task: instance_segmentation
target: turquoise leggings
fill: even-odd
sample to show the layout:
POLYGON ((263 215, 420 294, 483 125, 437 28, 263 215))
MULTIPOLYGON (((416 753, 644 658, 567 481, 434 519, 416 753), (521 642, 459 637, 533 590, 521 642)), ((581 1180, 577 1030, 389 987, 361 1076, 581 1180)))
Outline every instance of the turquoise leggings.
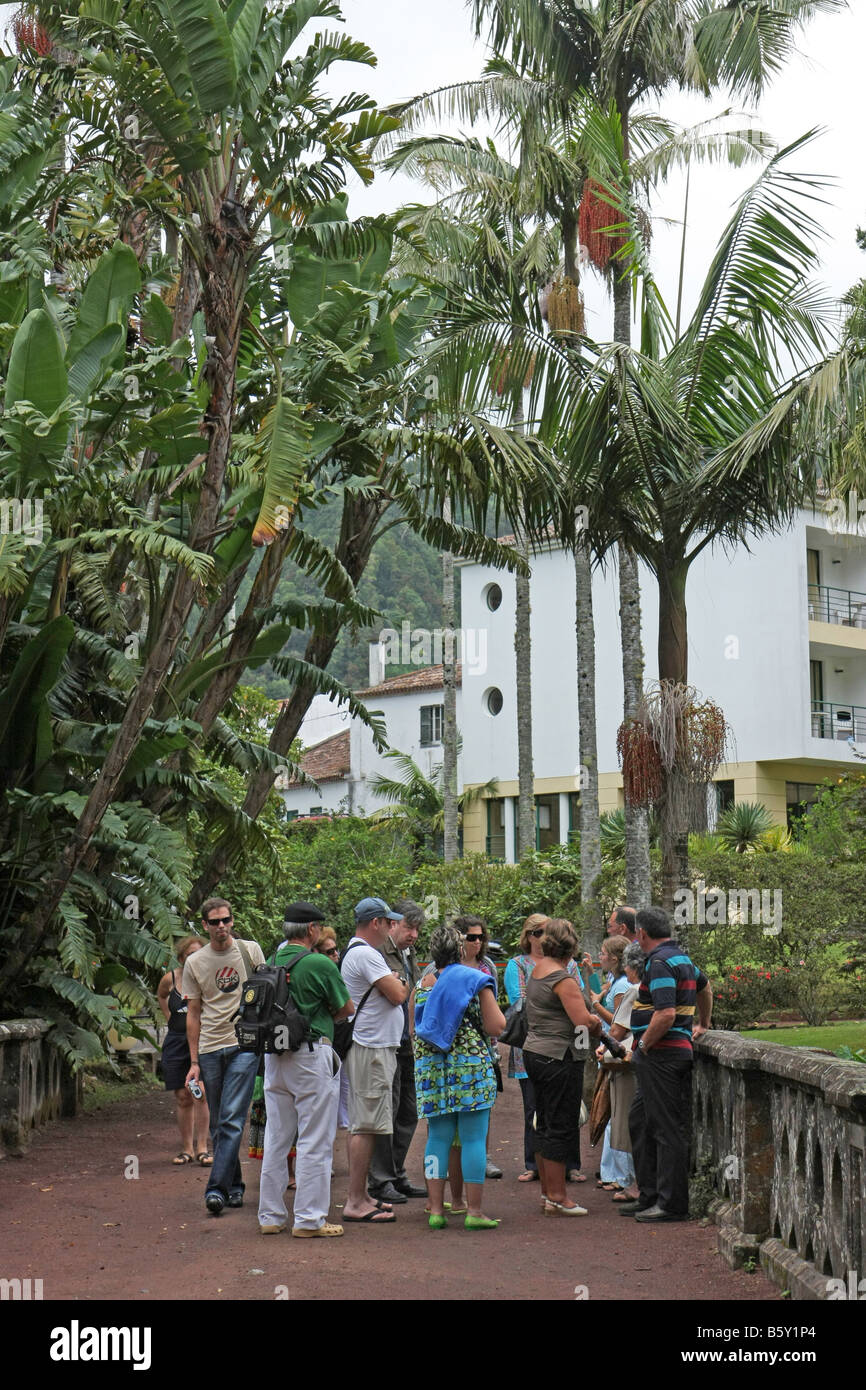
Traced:
POLYGON ((466 1183, 484 1183, 486 1171, 486 1141, 489 1124, 490 1109, 467 1112, 457 1112, 428 1117, 428 1135, 425 1153, 425 1179, 447 1178, 449 1151, 455 1139, 459 1135, 462 1172, 466 1183))

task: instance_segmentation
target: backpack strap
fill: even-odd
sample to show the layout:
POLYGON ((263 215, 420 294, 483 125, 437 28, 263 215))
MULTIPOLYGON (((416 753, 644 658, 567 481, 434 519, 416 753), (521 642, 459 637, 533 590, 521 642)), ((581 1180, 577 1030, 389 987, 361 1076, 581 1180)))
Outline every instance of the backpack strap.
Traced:
MULTIPOLYGON (((360 1001, 350 1021, 354 1024, 361 1010, 375 987, 375 981, 368 989, 360 1001)), ((340 960, 340 972, 342 976, 342 966, 345 959, 349 952, 356 947, 366 943, 362 941, 354 941, 348 945, 342 954, 340 960)))
POLYGON ((254 973, 250 957, 247 951, 245 943, 239 939, 235 939, 235 943, 241 956, 246 972, 246 978, 250 978, 254 973))

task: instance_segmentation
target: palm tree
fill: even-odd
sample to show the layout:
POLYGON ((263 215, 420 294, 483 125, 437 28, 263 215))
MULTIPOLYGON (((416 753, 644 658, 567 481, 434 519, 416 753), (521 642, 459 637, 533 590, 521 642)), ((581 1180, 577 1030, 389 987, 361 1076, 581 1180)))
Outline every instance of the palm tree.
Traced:
MULTIPOLYGON (((538 292, 553 272, 557 245, 545 227, 533 227, 523 205, 520 170, 498 154, 492 142, 426 137, 402 142, 385 162, 387 167, 408 170, 424 177, 441 195, 436 205, 423 214, 423 226, 451 255, 445 272, 453 289, 455 282, 480 294, 494 292, 517 324, 538 321, 538 292)), ((530 565, 531 549, 530 529, 522 519, 515 524, 515 547, 524 564, 515 574, 516 597, 514 638, 518 763, 517 858, 534 849, 536 841, 532 735, 530 565)), ((524 430, 523 382, 505 392, 506 363, 493 362, 491 399, 497 411, 506 409, 512 431, 520 437, 524 430)))
MULTIPOLYGON (((428 778, 410 756, 392 748, 385 756, 394 760, 398 772, 392 779, 378 773, 369 779, 369 787, 377 796, 390 798, 389 804, 371 813, 369 819, 389 821, 402 827, 411 839, 416 863, 426 854, 435 854, 443 836, 445 825, 445 780, 443 763, 434 766, 428 778)), ((483 785, 463 792, 457 799, 458 824, 462 824, 463 814, 478 801, 499 795, 497 780, 493 778, 483 785)))
MULTIPOLYGON (((654 572, 659 586, 658 668, 661 694, 685 690, 688 684, 686 582, 690 566, 707 547, 717 542, 739 544, 752 535, 781 528, 816 488, 816 462, 798 451, 791 426, 798 400, 781 377, 783 361, 805 369, 825 347, 829 307, 806 279, 818 260, 813 244, 820 230, 807 209, 817 181, 783 169, 782 162, 803 145, 802 140, 774 158, 742 200, 723 235, 701 291, 694 315, 679 337, 657 349, 659 337, 652 333, 642 354, 616 345, 600 351, 574 399, 568 427, 576 484, 601 501, 588 523, 597 554, 622 541, 654 572)), ((682 878, 687 825, 678 826, 676 847, 662 824, 666 897, 682 878)))
MULTIPOLYGON (((844 0, 763 0, 748 10, 712 0, 473 0, 473 18, 477 34, 485 33, 496 55, 481 80, 445 88, 399 107, 401 117, 417 122, 443 110, 462 119, 490 118, 519 135, 523 187, 534 194, 535 205, 560 223, 564 255, 563 286, 575 299, 576 324, 580 322, 579 279, 576 251, 578 222, 584 214, 596 230, 614 294, 614 340, 630 342, 630 265, 604 197, 591 179, 585 151, 581 176, 563 176, 561 157, 563 140, 574 149, 574 136, 582 121, 581 101, 589 94, 599 110, 613 112, 623 145, 624 186, 655 180, 675 161, 687 160, 697 153, 743 158, 756 152, 747 132, 720 136, 702 129, 686 140, 668 138, 646 158, 640 146, 654 120, 634 111, 643 96, 661 93, 672 84, 708 92, 719 85, 756 97, 789 50, 795 29, 818 10, 840 7, 844 0), (560 140, 550 138, 550 129, 559 129, 560 140)), ((635 559, 622 547, 618 548, 623 636, 624 714, 631 718, 642 691, 643 657, 640 641, 640 597, 635 559)), ((642 810, 627 806, 629 898, 639 903, 649 901, 649 866, 646 818, 642 810)), ((658 121, 657 138, 667 124, 658 121)))

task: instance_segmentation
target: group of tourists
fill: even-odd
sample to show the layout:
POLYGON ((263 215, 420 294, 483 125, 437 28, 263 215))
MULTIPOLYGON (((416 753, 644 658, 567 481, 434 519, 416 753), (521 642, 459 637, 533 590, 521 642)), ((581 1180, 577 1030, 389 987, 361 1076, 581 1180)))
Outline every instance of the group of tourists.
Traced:
POLYGON ((524 1117, 524 1169, 517 1181, 540 1183, 541 1209, 547 1215, 574 1217, 588 1214, 569 1194, 567 1184, 587 1181, 579 1157, 585 1068, 593 1051, 609 1091, 609 1121, 605 1126, 598 1181, 625 1214, 647 1223, 687 1219, 693 1040, 709 1027, 713 999, 708 981, 674 940, 663 909, 618 907, 611 915, 600 957, 601 987, 569 921, 533 914, 525 921, 517 953, 504 970, 507 1017, 499 1003, 499 983, 484 921, 468 914, 433 929, 422 968, 414 950, 426 920, 418 903, 367 897, 354 906, 354 932, 342 952, 321 908, 307 901, 289 904, 272 964, 285 968, 306 1035, 297 1050, 271 1051, 261 1058, 239 1046, 235 1028, 243 985, 265 961, 260 945, 237 935, 230 903, 213 897, 201 908, 205 937, 186 937, 176 945, 180 969, 164 975, 157 994, 168 1024, 162 1063, 166 1088, 175 1091, 181 1146, 175 1164, 198 1163, 208 1169, 205 1204, 212 1216, 244 1203, 240 1145, 258 1080, 260 1136, 250 1146, 262 1159, 258 1220, 260 1233, 311 1237, 341 1236, 346 1223, 393 1225, 400 1205, 423 1198, 431 1230, 441 1230, 460 1215, 467 1230, 493 1230, 500 1224, 483 1210, 484 1181, 503 1176, 488 1156, 491 1114, 502 1083, 498 1039, 519 1015, 521 1046, 510 1046, 507 1075, 520 1083, 524 1117), (348 1190, 339 1225, 329 1221, 333 1152, 338 1125, 348 1130, 348 1190), (428 1123, 422 1186, 408 1175, 405 1162, 420 1117, 428 1123), (286 1193, 295 1188, 291 1219, 286 1193))

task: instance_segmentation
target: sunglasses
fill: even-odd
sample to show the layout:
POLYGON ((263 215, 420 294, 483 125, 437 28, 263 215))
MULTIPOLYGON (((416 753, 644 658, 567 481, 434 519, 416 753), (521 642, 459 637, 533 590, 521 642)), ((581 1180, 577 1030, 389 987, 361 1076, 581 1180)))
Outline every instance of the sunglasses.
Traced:
POLYGON ((324 953, 330 955, 335 956, 339 954, 339 949, 336 947, 326 947, 324 953))
POLYGON ((463 938, 467 942, 479 942, 483 941, 483 934, 468 934, 463 938))
POLYGON ((544 935, 544 928, 537 928, 539 929, 534 929, 529 933, 530 937, 538 939, 544 935))
POLYGON ((224 925, 231 923, 233 919, 231 915, 210 919, 206 919, 207 925, 211 926, 224 925))

